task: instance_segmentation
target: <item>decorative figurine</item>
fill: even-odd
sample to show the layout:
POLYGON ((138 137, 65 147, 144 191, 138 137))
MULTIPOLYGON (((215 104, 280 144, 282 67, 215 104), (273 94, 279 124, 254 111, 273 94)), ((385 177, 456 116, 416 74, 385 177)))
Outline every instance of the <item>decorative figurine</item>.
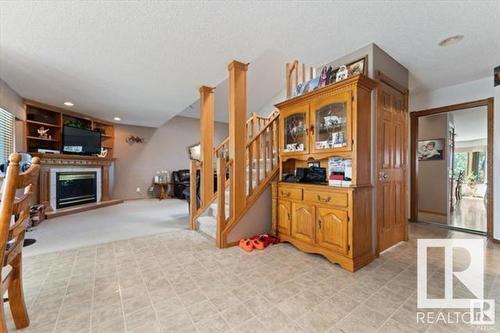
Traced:
POLYGON ((40 127, 37 131, 40 138, 48 138, 48 135, 49 129, 45 129, 42 125, 42 127, 40 127))
POLYGON ((101 148, 101 152, 98 156, 98 157, 102 157, 103 158, 107 156, 108 150, 102 147, 101 148))

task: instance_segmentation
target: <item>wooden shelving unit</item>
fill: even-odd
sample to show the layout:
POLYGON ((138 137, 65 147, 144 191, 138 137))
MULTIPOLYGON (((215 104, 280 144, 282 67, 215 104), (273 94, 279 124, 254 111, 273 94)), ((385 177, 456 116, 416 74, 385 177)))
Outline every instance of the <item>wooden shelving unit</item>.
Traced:
POLYGON ((273 229, 282 241, 288 242, 306 252, 320 254, 350 271, 355 271, 373 260, 371 221, 372 216, 371 203, 372 191, 370 170, 371 142, 371 92, 377 84, 363 75, 350 78, 285 101, 275 106, 280 110, 279 143, 280 169, 280 181, 274 184, 272 193, 274 212, 273 229), (340 158, 350 161, 352 172, 347 179, 336 181, 336 168, 331 168, 332 184, 338 186, 329 186, 328 182, 312 183, 297 178, 299 168, 303 170, 309 168, 309 162, 326 169, 328 178, 329 160, 340 158))
POLYGON ((108 150, 107 157, 112 158, 114 145, 114 130, 113 123, 91 117, 78 113, 33 101, 25 101, 25 110, 26 114, 25 129, 26 150, 31 153, 37 153, 39 149, 47 149, 51 150, 62 151, 63 126, 66 125, 101 131, 101 141, 102 147, 108 150), (40 137, 37 130, 43 128, 49 130, 46 137, 40 137))

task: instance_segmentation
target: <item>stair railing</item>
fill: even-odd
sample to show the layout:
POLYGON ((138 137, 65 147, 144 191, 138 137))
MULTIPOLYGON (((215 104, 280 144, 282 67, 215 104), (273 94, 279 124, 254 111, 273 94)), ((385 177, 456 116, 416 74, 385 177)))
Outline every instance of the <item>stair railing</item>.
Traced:
MULTIPOLYGON (((247 192, 245 196, 245 208, 239 216, 226 216, 226 201, 225 192, 217 191, 218 208, 216 242, 217 246, 221 248, 231 245, 227 243, 228 236, 232 229, 238 224, 239 220, 255 202, 262 192, 276 175, 279 169, 278 158, 278 130, 279 112, 275 111, 270 116, 265 118, 266 122, 253 136, 246 145, 247 164, 247 168, 243 171, 248 180, 247 192)), ((217 170, 218 174, 218 179, 222 179, 221 175, 225 175, 229 172, 228 178, 225 184, 233 191, 233 175, 230 173, 232 160, 227 160, 219 157, 217 170)), ((230 201, 228 207, 230 212, 232 212, 233 201, 230 201)), ((219 183, 218 188, 222 188, 222 183, 219 183)), ((232 192, 228 197, 232 199, 232 192)))
POLYGON ((275 113, 268 120, 266 125, 258 132, 255 135, 247 144, 246 149, 247 159, 248 157, 247 168, 248 183, 247 190, 247 196, 250 196, 256 188, 260 185, 262 181, 265 181, 269 173, 273 171, 277 166, 278 132, 278 118, 279 114, 275 113))
MULTIPOLYGON (((248 181, 246 197, 249 205, 259 189, 268 183, 269 177, 273 176, 278 168, 278 126, 279 112, 275 111, 268 117, 257 116, 254 112, 247 122, 248 142, 246 146, 247 166, 246 174, 248 181), (256 176, 254 181, 254 171, 256 176)), ((229 138, 225 138, 214 150, 214 160, 218 162, 216 167, 217 181, 217 189, 209 202, 198 204, 196 173, 202 168, 202 162, 191 160, 190 173, 190 187, 197 191, 190 191, 190 207, 191 229, 197 229, 196 221, 213 202, 217 201, 217 216, 216 243, 218 247, 226 247, 225 236, 235 225, 238 217, 231 216, 233 203, 232 202, 233 176, 231 167, 233 162, 229 157, 229 138), (226 193, 229 189, 229 202, 226 202, 226 193), (229 208, 229 214, 226 215, 226 203, 229 208)))
POLYGON ((196 230, 196 220, 199 215, 201 210, 199 206, 197 193, 198 191, 197 177, 197 173, 200 169, 201 165, 201 162, 194 160, 190 160, 190 181, 189 204, 190 222, 190 226, 192 230, 196 230))
POLYGON ((216 245, 220 248, 224 247, 224 242, 222 236, 222 232, 226 227, 227 223, 231 220, 232 204, 232 167, 231 169, 232 160, 228 160, 224 157, 219 157, 217 160, 217 188, 218 190, 216 194, 217 199, 216 236, 216 245), (226 189, 230 190, 229 191, 229 213, 226 217, 226 189))

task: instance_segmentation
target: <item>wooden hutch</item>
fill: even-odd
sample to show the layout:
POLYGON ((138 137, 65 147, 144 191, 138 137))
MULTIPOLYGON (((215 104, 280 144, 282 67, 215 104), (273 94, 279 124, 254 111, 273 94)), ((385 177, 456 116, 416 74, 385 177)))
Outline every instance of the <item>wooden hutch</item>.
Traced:
POLYGON ((363 75, 358 75, 287 100, 276 105, 280 112, 279 150, 280 162, 280 181, 273 184, 273 231, 284 241, 289 242, 303 251, 320 254, 350 271, 355 271, 375 259, 372 247, 372 210, 371 159, 371 92, 376 86, 375 82, 363 75), (307 168, 312 163, 326 169, 327 183, 294 183, 299 178, 293 176, 298 168, 307 168), (351 165, 352 175, 344 181, 336 181, 337 186, 328 185, 329 171, 329 162, 332 157, 351 165))

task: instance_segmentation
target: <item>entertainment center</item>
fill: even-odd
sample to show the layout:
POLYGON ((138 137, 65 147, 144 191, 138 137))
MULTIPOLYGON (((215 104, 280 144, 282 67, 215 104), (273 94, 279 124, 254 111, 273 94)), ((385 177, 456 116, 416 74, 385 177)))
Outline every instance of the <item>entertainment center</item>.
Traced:
MULTIPOLYGON (((39 148, 44 151, 63 152, 70 153, 64 150, 64 128, 72 128, 83 131, 96 132, 100 133, 102 148, 107 150, 106 157, 112 157, 113 152, 114 130, 112 123, 90 117, 74 112, 32 101, 25 101, 26 114, 25 131, 26 148, 28 153, 39 153, 39 148)), ((90 155, 97 153, 91 152, 90 155)), ((73 153, 80 153, 76 151, 73 153)))
POLYGON ((55 217, 115 204, 123 201, 110 198, 110 168, 114 160, 113 156, 114 130, 112 123, 70 111, 33 101, 25 101, 26 118, 25 125, 25 137, 26 151, 32 155, 40 157, 41 161, 41 167, 38 190, 38 202, 45 205, 47 218, 55 217))

